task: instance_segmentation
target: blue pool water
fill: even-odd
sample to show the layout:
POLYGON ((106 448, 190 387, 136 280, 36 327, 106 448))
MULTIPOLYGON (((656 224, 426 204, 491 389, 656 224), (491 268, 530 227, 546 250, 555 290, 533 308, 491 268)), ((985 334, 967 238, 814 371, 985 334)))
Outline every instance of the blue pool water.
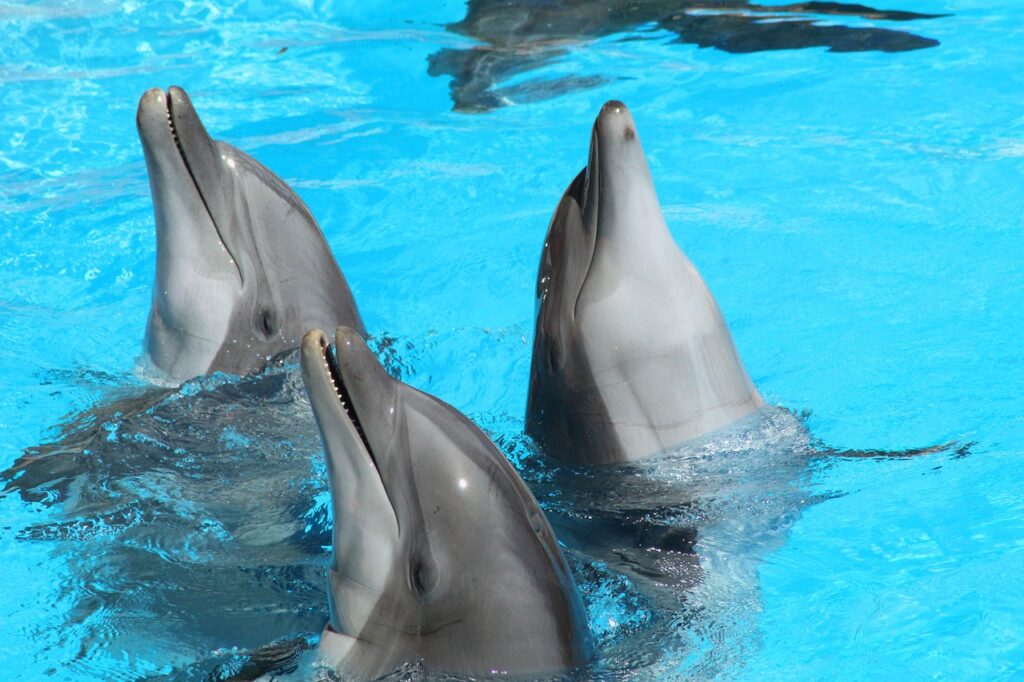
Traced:
POLYGON ((456 89, 433 55, 480 46, 469 33, 444 28, 466 15, 465 3, 157 2, 0 2, 0 468, 28 454, 37 459, 0 499, 0 665, 6 679, 197 679, 224 674, 261 646, 295 640, 303 662, 325 619, 326 489, 316 436, 293 364, 255 380, 212 377, 153 398, 136 373, 154 273, 154 229, 147 177, 134 126, 137 98, 149 87, 185 86, 210 132, 252 154, 297 189, 321 224, 392 370, 464 411, 494 436, 552 514, 568 506, 620 508, 628 502, 606 499, 608 473, 564 472, 531 450, 521 435, 531 348, 536 267, 548 218, 566 185, 585 163, 590 124, 605 99, 622 98, 634 112, 670 228, 713 290, 752 377, 769 403, 787 408, 638 473, 629 504, 697 529, 695 554, 666 560, 700 575, 683 588, 651 589, 611 560, 569 545, 568 556, 586 603, 599 654, 582 676, 606 679, 962 679, 1024 676, 1024 316, 1024 31, 1020 6, 1006 0, 886 0, 882 8, 950 16, 912 21, 817 15, 818 26, 902 31, 940 44, 907 51, 735 50, 699 46, 651 23, 611 25, 520 51, 556 51, 482 90, 456 89), (889 450, 947 444, 936 454, 906 459, 808 458, 821 449, 889 450))

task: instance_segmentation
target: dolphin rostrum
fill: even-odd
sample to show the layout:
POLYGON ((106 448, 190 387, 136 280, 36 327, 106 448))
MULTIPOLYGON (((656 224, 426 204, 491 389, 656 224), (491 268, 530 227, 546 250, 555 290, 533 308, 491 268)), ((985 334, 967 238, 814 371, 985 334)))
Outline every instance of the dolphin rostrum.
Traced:
POLYGON ((215 371, 239 374, 260 369, 272 355, 297 347, 304 331, 316 326, 332 328, 339 323, 363 330, 353 297, 314 218, 299 197, 283 181, 243 151, 210 138, 185 91, 173 86, 167 93, 153 88, 141 97, 137 114, 137 125, 146 160, 155 212, 157 240, 156 280, 144 347, 152 365, 177 382, 215 371))
POLYGON ((535 674, 564 671, 581 663, 589 652, 589 635, 581 599, 548 521, 519 475, 483 433, 455 408, 390 377, 358 334, 350 328, 338 328, 334 355, 323 332, 314 330, 305 335, 301 347, 302 371, 325 450, 333 516, 333 553, 329 571, 330 619, 319 644, 321 660, 347 678, 375 678, 411 661, 422 662, 428 669, 459 674, 535 674))
POLYGON ((569 186, 552 217, 544 246, 538 277, 538 305, 526 421, 527 432, 552 456, 582 463, 608 463, 641 459, 716 429, 757 410, 764 404, 743 366, 720 311, 697 270, 677 246, 665 222, 633 119, 626 105, 614 100, 604 105, 593 127, 588 165, 569 186))

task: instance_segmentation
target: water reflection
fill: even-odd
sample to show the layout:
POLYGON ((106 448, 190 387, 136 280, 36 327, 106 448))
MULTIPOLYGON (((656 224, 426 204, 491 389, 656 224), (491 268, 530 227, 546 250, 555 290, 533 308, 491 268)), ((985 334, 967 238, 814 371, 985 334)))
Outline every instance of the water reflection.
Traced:
MULTIPOLYGON (((770 406, 719 431, 692 441, 652 459, 620 465, 571 467, 540 455, 524 436, 495 435, 495 440, 513 460, 544 509, 560 541, 569 549, 568 554, 627 577, 631 589, 619 599, 641 618, 600 642, 602 655, 591 670, 598 679, 631 679, 639 667, 644 667, 643 679, 718 677, 740 668, 756 642, 761 599, 758 572, 764 559, 781 548, 804 509, 844 492, 812 492, 811 477, 820 468, 848 459, 868 460, 927 456, 933 464, 968 455, 971 445, 954 443, 896 451, 833 449, 820 441, 805 427, 806 416, 770 406), (671 650, 689 652, 688 666, 658 653, 671 650)), ((584 573, 576 575, 590 607, 594 604, 595 580, 584 573)), ((602 627, 601 617, 591 611, 591 628, 602 627)), ((607 616, 620 617, 614 609, 607 616)))
POLYGON ((822 47, 834 52, 874 51, 897 52, 937 46, 939 41, 896 29, 860 25, 846 26, 835 23, 834 17, 896 22, 936 18, 942 15, 876 9, 858 4, 811 2, 774 6, 753 4, 740 0, 697 2, 690 0, 565 0, 510 2, 505 0, 470 0, 465 19, 448 26, 449 30, 484 43, 468 49, 443 48, 429 57, 429 71, 432 76, 451 76, 451 94, 455 111, 482 112, 510 104, 542 100, 570 91, 600 85, 614 74, 578 75, 555 78, 535 78, 513 84, 501 84, 552 63, 588 41, 616 34, 628 34, 624 39, 661 38, 665 31, 675 34, 675 42, 714 48, 732 53, 822 47))
MULTIPOLYGON (((68 569, 60 587, 66 598, 41 619, 37 640, 53 656, 70 641, 74 650, 61 669, 110 679, 151 674, 162 680, 253 679, 264 673, 314 677, 312 648, 327 617, 326 573, 331 527, 323 458, 307 398, 292 357, 257 377, 199 379, 177 390, 140 389, 75 416, 54 441, 31 449, 2 477, 7 489, 39 509, 39 520, 17 533, 22 542, 45 543, 68 569)), ((541 455, 522 434, 521 419, 477 417, 531 486, 562 543, 583 597, 599 654, 582 676, 586 679, 672 679, 687 656, 685 675, 719 676, 738 669, 753 645, 760 605, 758 568, 767 555, 781 546, 804 508, 822 499, 805 485, 814 462, 832 461, 835 456, 902 456, 933 453, 956 454, 950 446, 895 453, 830 451, 814 440, 799 416, 771 407, 730 428, 645 463, 607 467, 566 467, 541 455)), ((393 374, 415 373, 407 359, 426 345, 385 338, 375 345, 393 374)), ((412 663, 394 679, 435 679, 412 663)))
MULTIPOLYGON (((74 670, 105 679, 137 678, 148 670, 174 670, 167 679, 256 679, 244 671, 285 670, 314 643, 327 618, 327 561, 331 539, 326 473, 317 432, 293 350, 261 374, 237 378, 220 375, 195 379, 176 389, 149 387, 122 388, 59 426, 53 440, 28 449, 0 478, 4 494, 18 496, 37 510, 36 521, 15 531, 20 542, 47 543, 55 562, 67 566, 60 584, 65 602, 49 606, 34 639, 57 660, 70 641, 75 649, 63 662, 62 676, 74 670)), ((406 369, 395 354, 400 342, 387 336, 376 339, 375 347, 393 375, 406 369)), ((85 376, 77 382, 92 383, 96 378, 85 376)))

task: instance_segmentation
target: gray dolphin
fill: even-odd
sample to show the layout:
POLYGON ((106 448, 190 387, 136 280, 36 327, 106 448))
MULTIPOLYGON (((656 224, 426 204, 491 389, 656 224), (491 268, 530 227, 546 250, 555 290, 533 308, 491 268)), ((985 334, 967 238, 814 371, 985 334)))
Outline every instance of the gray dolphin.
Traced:
POLYGON ((485 435, 461 413, 437 399, 391 378, 355 330, 338 328, 334 356, 322 331, 309 331, 301 345, 301 369, 324 444, 333 512, 333 552, 330 568, 330 621, 321 638, 320 655, 325 664, 349 678, 375 678, 408 661, 422 661, 429 669, 462 674, 536 674, 568 670, 586 659, 590 644, 583 606, 571 575, 546 518, 521 478, 485 435))
POLYGON ((742 365, 721 312, 696 269, 677 246, 665 223, 633 118, 625 104, 612 100, 603 107, 593 127, 588 165, 569 186, 556 209, 547 234, 538 276, 538 306, 527 412, 526 430, 549 454, 580 463, 607 463, 641 459, 723 426, 760 408, 763 402, 742 365))
POLYGON ((247 154, 208 135, 185 91, 174 86, 166 93, 152 88, 139 99, 137 125, 146 160, 155 211, 157 239, 156 277, 144 348, 152 364, 176 382, 215 371, 239 374, 260 369, 272 355, 297 346, 303 333, 311 327, 343 325, 364 329, 350 291, 314 218, 301 200, 283 181, 247 154))

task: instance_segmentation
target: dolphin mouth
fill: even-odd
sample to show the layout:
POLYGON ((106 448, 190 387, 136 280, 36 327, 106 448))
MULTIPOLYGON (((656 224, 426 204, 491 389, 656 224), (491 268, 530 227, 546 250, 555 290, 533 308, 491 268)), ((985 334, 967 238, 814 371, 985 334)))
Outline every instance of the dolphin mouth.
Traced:
MULTIPOLYGON (((165 104, 167 125, 178 152, 189 173, 196 188, 199 189, 199 185, 195 178, 194 173, 189 165, 187 156, 180 139, 178 131, 173 119, 173 106, 171 94, 169 90, 165 95, 165 104)), ((199 191, 201 198, 203 194, 199 191)), ((205 199, 203 199, 204 203, 205 206, 205 199)))
MULTIPOLYGON (((203 191, 203 184, 199 182, 188 154, 182 142, 180 133, 174 119, 177 113, 183 117, 192 116, 198 120, 198 116, 191 105, 182 107, 183 111, 175 112, 174 96, 173 87, 166 92, 164 100, 165 102, 168 127, 179 155, 187 171, 206 212, 219 238, 239 273, 240 278, 244 279, 239 263, 229 244, 221 227, 217 221, 215 212, 211 209, 207 193, 203 191)), ((183 96, 187 97, 183 91, 179 89, 183 96)), ((202 130, 201 121, 199 125, 202 130)))
MULTIPOLYGON (((203 211, 213 227, 213 231, 229 258, 240 280, 244 283, 242 264, 236 256, 235 249, 227 238, 227 226, 221 224, 228 206, 224 206, 225 198, 220 196, 231 181, 227 169, 223 168, 223 154, 205 128, 186 92, 176 85, 167 89, 153 88, 143 94, 138 108, 137 125, 144 149, 151 182, 155 176, 161 180, 152 185, 154 203, 159 203, 175 193, 175 188, 187 192, 191 188, 187 200, 203 211)), ((164 227, 173 230, 176 226, 171 224, 164 227)))
POLYGON ((344 381, 344 379, 336 358, 325 336, 320 336, 320 348, 325 368, 339 402, 346 417, 350 422, 358 435, 375 468, 380 471, 378 464, 363 427, 358 417, 353 401, 344 381))
MULTIPOLYGON (((181 140, 178 128, 174 121, 175 109, 173 88, 165 93, 164 99, 168 129, 180 157, 203 204, 206 211, 218 232, 220 231, 216 224, 206 198, 203 193, 201 185, 197 178, 181 140)), ((187 116, 189 112, 185 111, 180 114, 187 116)))

